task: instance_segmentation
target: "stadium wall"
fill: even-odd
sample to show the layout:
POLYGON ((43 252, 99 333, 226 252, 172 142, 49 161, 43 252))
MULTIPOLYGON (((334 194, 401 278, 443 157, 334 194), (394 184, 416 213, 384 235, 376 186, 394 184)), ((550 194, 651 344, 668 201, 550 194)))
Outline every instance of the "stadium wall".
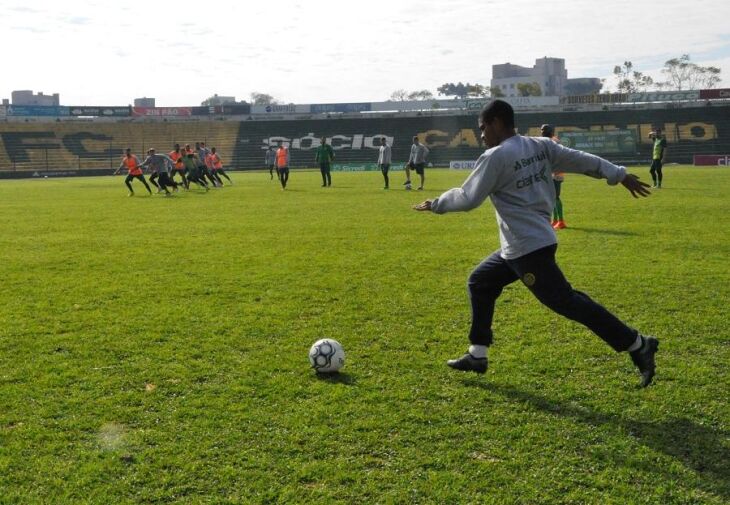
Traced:
MULTIPOLYGON (((167 153, 175 142, 183 144, 202 140, 217 147, 229 169, 263 169, 264 149, 281 141, 290 145, 292 168, 310 167, 314 166, 314 150, 321 136, 326 136, 335 149, 337 164, 354 165, 376 162, 380 138, 385 136, 393 147, 394 165, 407 161, 412 136, 417 135, 431 150, 430 162, 437 166, 449 166, 449 161, 475 159, 485 149, 480 144, 476 113, 458 115, 405 117, 394 114, 390 116, 266 121, 134 122, 74 122, 0 123, 0 174, 6 177, 39 174, 71 175, 101 173, 117 167, 124 149, 129 146, 140 157, 150 146, 167 153)), ((537 135, 541 123, 555 124, 559 136, 572 131, 599 132, 621 130, 632 132, 635 143, 620 151, 599 153, 614 161, 631 163, 647 162, 652 154, 648 132, 655 127, 663 127, 669 143, 669 162, 691 163, 695 154, 730 154, 730 105, 713 105, 693 108, 576 112, 517 113, 517 122, 519 133, 537 135)))

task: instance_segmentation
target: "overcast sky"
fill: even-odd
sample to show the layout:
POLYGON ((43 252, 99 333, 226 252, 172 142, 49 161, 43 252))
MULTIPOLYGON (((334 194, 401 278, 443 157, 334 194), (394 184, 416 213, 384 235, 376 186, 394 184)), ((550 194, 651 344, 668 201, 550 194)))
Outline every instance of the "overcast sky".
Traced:
POLYGON ((156 97, 158 106, 196 105, 214 93, 248 99, 252 91, 268 93, 285 102, 303 103, 384 101, 396 89, 434 89, 448 81, 489 83, 492 64, 509 62, 530 67, 536 58, 548 56, 565 58, 569 77, 609 77, 614 65, 629 59, 639 69, 660 78, 659 70, 665 60, 688 52, 695 62, 720 66, 724 80, 722 85, 730 88, 730 3, 726 0, 660 1, 616 0, 612 2, 553 0, 541 3, 525 0, 309 0, 278 0, 273 2, 157 0, 77 1, 0 0, 0 8, 4 16, 0 37, 4 70, 0 78, 0 97, 9 97, 13 89, 29 89, 60 93, 62 105, 127 105, 136 97, 156 97))

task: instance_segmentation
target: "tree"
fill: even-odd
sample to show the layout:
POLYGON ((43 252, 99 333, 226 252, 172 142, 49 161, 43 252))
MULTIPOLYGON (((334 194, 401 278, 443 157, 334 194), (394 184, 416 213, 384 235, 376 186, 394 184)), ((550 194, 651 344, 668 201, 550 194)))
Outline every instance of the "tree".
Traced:
POLYGON ((496 98, 500 98, 505 96, 505 95, 501 88, 497 86, 492 86, 488 89, 492 97, 496 98))
POLYGON ((721 81, 720 77, 721 69, 716 67, 710 66, 704 67, 691 62, 689 54, 685 54, 678 58, 673 58, 665 62, 662 72, 667 78, 667 82, 662 84, 664 84, 678 90, 689 89, 689 90, 713 88, 721 81))
POLYGON ((393 92, 390 97, 391 102, 392 101, 406 101, 408 98, 408 92, 404 89, 398 89, 393 92))
POLYGON ((274 97, 268 94, 256 92, 252 92, 250 95, 251 99, 253 105, 274 105, 280 103, 274 97))
POLYGON ((631 61, 626 61, 621 65, 615 66, 613 72, 617 79, 617 88, 619 92, 630 93, 634 93, 640 91, 644 91, 655 83, 651 77, 633 69, 633 65, 631 61))
POLYGON ((221 105, 226 104, 236 104, 235 100, 233 101, 227 101, 220 103, 219 102, 218 98, 219 98, 217 94, 213 94, 215 95, 209 97, 202 102, 201 101, 201 106, 221 105))
POLYGON ((470 97, 486 97, 490 96, 491 88, 476 83, 474 84, 458 82, 460 83, 446 83, 436 89, 439 95, 452 96, 462 99, 470 97))
POLYGON ((424 89, 425 90, 414 91, 408 94, 407 97, 410 100, 421 100, 423 101, 428 100, 433 100, 434 96, 432 92, 424 89))
POLYGON ((541 88, 538 83, 535 82, 531 83, 517 83, 516 86, 519 96, 525 97, 530 96, 542 96, 542 92, 541 88))

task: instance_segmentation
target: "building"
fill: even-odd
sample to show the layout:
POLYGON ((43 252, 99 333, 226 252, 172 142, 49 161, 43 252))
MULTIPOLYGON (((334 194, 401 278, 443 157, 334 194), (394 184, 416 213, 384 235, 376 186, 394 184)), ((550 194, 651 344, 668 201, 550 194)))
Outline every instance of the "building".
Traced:
POLYGON ((235 96, 221 96, 214 94, 213 96, 204 101, 201 105, 206 106, 218 106, 232 104, 236 104, 235 96))
POLYGON ((53 95, 45 95, 40 91, 35 95, 32 90, 17 90, 11 92, 11 99, 12 105, 35 106, 60 106, 60 98, 58 93, 54 93, 53 95))
POLYGON ((528 84, 535 83, 539 85, 542 95, 547 96, 562 96, 568 94, 590 94, 600 91, 602 84, 599 78, 589 78, 569 79, 564 59, 558 58, 544 57, 536 60, 532 67, 525 67, 509 63, 493 65, 492 72, 491 87, 500 89, 505 96, 509 97, 520 96, 518 84, 528 84), (575 90, 581 90, 577 93, 575 90))
POLYGON ((134 101, 134 107, 155 107, 155 98, 150 98, 144 97, 142 98, 135 98, 134 101))

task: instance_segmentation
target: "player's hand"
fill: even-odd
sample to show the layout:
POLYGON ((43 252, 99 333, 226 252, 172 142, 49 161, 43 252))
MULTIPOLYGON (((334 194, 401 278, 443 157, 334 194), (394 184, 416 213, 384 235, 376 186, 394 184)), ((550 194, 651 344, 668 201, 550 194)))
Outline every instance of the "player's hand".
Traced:
POLYGON ((650 187, 648 184, 640 180, 639 177, 633 174, 626 174, 625 179, 620 183, 628 190, 629 190, 634 198, 645 197, 651 194, 648 188, 650 187))
POLYGON ((432 207, 432 200, 425 200, 425 201, 419 204, 413 206, 413 209, 417 211, 430 211, 432 207))

